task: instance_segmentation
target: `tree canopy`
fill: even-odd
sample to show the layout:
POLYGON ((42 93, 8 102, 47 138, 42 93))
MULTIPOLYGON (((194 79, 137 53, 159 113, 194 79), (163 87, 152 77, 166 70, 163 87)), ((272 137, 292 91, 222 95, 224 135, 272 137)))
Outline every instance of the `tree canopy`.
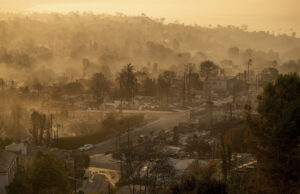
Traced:
POLYGON ((38 152, 35 156, 31 165, 27 166, 19 166, 17 169, 14 180, 8 185, 7 190, 8 194, 34 194, 57 193, 62 193, 60 194, 70 193, 70 190, 68 182, 68 172, 61 160, 59 160, 56 156, 42 153, 43 152, 38 152))
POLYGON ((218 71, 219 67, 215 64, 214 63, 214 62, 208 60, 203 62, 200 65, 200 75, 206 79, 208 79, 210 77, 214 77, 218 75, 218 71))
POLYGON ((261 189, 267 193, 281 193, 285 192, 292 193, 297 191, 297 186, 300 177, 299 168, 299 151, 300 119, 300 77, 296 74, 289 74, 287 75, 280 75, 274 83, 270 83, 265 87, 263 92, 258 98, 258 104, 257 111, 258 115, 251 114, 251 108, 247 105, 247 121, 250 129, 249 132, 249 142, 254 153, 258 161, 258 169, 259 175, 264 184, 261 189))

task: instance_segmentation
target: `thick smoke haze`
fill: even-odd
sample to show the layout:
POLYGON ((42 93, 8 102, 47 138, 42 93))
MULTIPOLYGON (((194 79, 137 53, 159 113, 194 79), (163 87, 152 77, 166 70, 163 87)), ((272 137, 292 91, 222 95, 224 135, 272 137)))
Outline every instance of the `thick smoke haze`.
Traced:
POLYGON ((300 135, 300 0, 22 0, 0 0, 0 194, 93 194, 208 194, 279 193, 292 194, 299 193, 300 135))
POLYGON ((236 25, 234 26, 248 25, 250 30, 263 30, 273 32, 277 34, 284 33, 290 34, 293 32, 300 34, 300 14, 298 10, 300 3, 298 0, 245 0, 241 1, 237 0, 212 0, 208 1, 200 0, 191 1, 171 0, 165 0, 161 1, 155 0, 104 0, 98 1, 94 0, 84 1, 80 0, 70 1, 65 0, 61 1, 34 0, 20 1, 15 0, 11 1, 0 0, 1 11, 18 12, 34 12, 38 11, 59 12, 66 13, 72 11, 92 11, 95 13, 103 13, 114 14, 118 12, 128 15, 139 15, 143 13, 156 18, 164 17, 168 22, 172 22, 176 20, 187 24, 210 25, 236 25))

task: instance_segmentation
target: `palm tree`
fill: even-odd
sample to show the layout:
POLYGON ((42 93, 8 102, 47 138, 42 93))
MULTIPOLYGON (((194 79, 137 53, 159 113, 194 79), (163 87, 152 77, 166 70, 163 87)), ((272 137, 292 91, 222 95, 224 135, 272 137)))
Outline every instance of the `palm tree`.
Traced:
POLYGON ((168 104, 169 99, 169 95, 171 87, 175 79, 176 75, 176 73, 172 71, 164 71, 163 73, 159 75, 158 79, 158 83, 161 90, 161 93, 166 95, 167 103, 168 104))
POLYGON ((119 77, 120 85, 121 95, 125 95, 126 98, 129 103, 134 103, 134 99, 137 88, 137 80, 136 76, 134 72, 134 68, 131 64, 127 64, 122 70, 120 74, 120 79, 119 77))
POLYGON ((97 105, 102 104, 104 99, 105 93, 109 91, 109 82, 106 78, 102 73, 97 73, 93 75, 92 79, 91 90, 95 96, 97 100, 97 105))

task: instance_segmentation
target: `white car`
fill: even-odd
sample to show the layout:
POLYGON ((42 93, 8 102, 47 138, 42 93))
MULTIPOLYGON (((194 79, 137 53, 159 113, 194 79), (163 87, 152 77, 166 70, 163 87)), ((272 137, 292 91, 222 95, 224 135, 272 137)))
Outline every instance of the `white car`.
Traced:
POLYGON ((84 146, 79 148, 80 151, 86 151, 91 149, 95 147, 91 144, 85 144, 84 146))

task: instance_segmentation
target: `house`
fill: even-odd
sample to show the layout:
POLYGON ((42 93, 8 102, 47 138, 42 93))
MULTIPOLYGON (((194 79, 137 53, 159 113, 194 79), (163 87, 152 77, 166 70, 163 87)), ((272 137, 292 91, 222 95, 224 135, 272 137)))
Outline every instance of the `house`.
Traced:
POLYGON ((27 145, 24 143, 12 143, 12 144, 5 146, 5 150, 8 151, 13 152, 18 154, 27 155, 27 145))
POLYGON ((5 194, 6 192, 5 187, 13 180, 17 165, 18 161, 18 158, 16 154, 4 150, 0 150, 0 194, 5 194))

